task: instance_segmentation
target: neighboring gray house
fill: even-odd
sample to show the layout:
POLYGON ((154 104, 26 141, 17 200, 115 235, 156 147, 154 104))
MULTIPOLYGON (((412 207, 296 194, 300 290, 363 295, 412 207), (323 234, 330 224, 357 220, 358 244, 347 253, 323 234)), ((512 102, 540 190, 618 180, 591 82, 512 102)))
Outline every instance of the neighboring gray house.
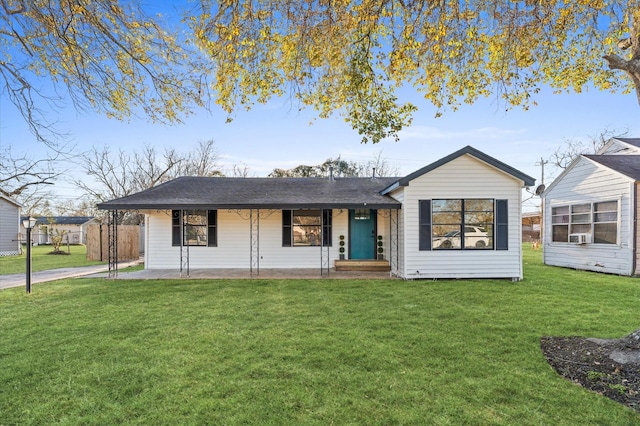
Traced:
POLYGON ((428 278, 506 278, 517 280, 522 279, 521 228, 521 189, 534 184, 534 179, 471 147, 468 146, 405 177, 355 178, 259 178, 181 177, 139 193, 99 204, 100 209, 110 210, 113 218, 117 210, 135 210, 146 215, 145 269, 237 268, 255 271, 274 268, 316 268, 328 271, 339 263, 386 262, 391 274, 405 279, 428 278), (340 261, 340 241, 344 241, 346 261, 340 261), (377 260, 377 246, 382 246, 384 260, 377 260))
MULTIPOLYGON (((45 216, 37 218, 36 226, 32 232, 32 241, 36 244, 51 244, 50 240, 51 232, 59 231, 65 233, 63 244, 86 244, 86 233, 88 225, 95 222, 95 218, 91 216, 45 216)), ((20 222, 20 228, 23 235, 27 232, 22 225, 22 218, 20 222)))
POLYGON ((1 194, 0 195, 0 256, 9 256, 21 254, 20 235, 20 210, 22 206, 14 200, 1 194))
POLYGON ((544 192, 544 264, 623 275, 637 275, 640 270, 638 248, 639 237, 637 224, 638 214, 638 183, 640 179, 640 138, 613 138, 600 150, 598 155, 583 155, 576 159, 544 192))

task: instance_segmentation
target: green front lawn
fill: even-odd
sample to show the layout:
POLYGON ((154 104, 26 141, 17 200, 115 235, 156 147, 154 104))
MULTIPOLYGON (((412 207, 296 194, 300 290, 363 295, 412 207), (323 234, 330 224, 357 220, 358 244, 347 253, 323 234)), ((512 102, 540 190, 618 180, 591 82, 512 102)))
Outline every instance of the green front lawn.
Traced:
POLYGON ((640 414, 563 379, 550 368, 539 349, 539 339, 543 335, 620 337, 640 326, 640 280, 541 266, 539 252, 526 251, 525 281, 516 283, 505 280, 405 281, 389 280, 233 280, 133 281, 97 279, 78 279, 38 285, 30 296, 18 288, 0 291, 0 424, 272 424, 358 425, 421 424, 571 425, 580 424, 623 425, 640 423, 640 414))
MULTIPOLYGON (((80 245, 61 246, 61 250, 65 252, 70 251, 70 255, 54 255, 48 254, 54 250, 52 245, 41 245, 37 246, 32 246, 32 272, 60 268, 86 266, 100 264, 106 262, 86 261, 86 246, 80 245)), ((0 275, 5 274, 10 274, 25 273, 26 269, 26 246, 23 245, 23 254, 19 256, 6 256, 0 257, 0 275)))

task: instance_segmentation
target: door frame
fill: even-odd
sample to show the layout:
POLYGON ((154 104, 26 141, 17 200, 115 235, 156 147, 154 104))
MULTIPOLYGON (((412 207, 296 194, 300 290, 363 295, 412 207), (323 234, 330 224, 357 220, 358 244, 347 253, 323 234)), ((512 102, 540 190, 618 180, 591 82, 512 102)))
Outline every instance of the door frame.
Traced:
MULTIPOLYGON (((377 228, 378 223, 377 216, 377 209, 368 209, 370 212, 370 217, 373 223, 373 236, 369 256, 365 259, 360 260, 373 260, 377 259, 377 237, 378 233, 377 228)), ((353 259, 352 255, 354 246, 352 235, 352 220, 354 220, 355 212, 358 209, 349 209, 348 214, 348 227, 349 243, 348 258, 353 259)))

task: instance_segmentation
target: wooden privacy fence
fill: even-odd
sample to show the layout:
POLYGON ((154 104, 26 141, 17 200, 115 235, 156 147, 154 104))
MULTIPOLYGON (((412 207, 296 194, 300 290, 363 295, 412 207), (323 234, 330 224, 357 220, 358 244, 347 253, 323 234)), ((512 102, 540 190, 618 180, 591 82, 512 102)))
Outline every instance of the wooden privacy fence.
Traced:
MULTIPOLYGON (((140 227, 136 225, 118 225, 117 230, 117 239, 118 261, 134 260, 140 258, 140 227)), ((87 231, 86 235, 87 241, 87 260, 94 261, 108 261, 109 252, 108 249, 109 238, 107 225, 92 224, 87 226, 87 231)))

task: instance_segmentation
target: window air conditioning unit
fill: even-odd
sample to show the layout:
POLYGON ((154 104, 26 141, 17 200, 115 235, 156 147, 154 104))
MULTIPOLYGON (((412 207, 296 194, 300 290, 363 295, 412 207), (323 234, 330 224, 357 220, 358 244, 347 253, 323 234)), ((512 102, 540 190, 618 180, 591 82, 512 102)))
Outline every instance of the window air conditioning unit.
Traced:
POLYGON ((569 243, 576 244, 583 244, 590 243, 590 234, 584 233, 575 233, 569 235, 569 243))

